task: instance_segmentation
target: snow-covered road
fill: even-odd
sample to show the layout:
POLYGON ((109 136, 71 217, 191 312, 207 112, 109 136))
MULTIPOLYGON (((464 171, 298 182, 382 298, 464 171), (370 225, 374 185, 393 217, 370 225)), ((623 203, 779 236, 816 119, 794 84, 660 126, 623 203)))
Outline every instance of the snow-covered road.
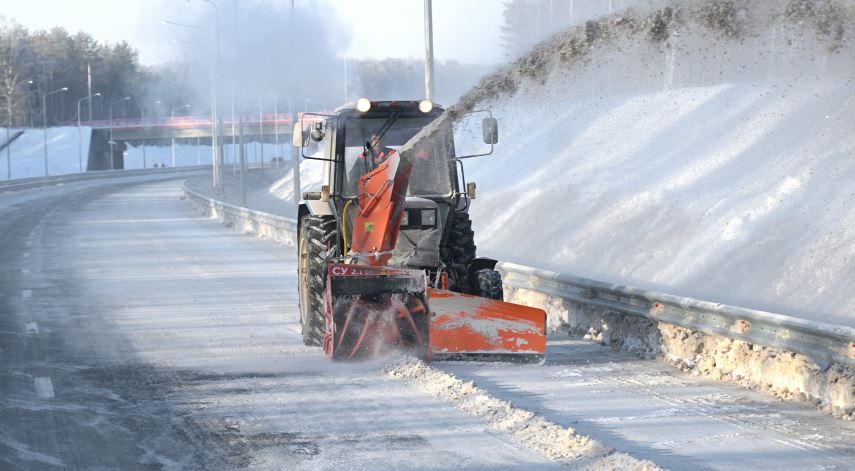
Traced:
POLYGON ((0 256, 4 266, 0 285, 0 469, 211 469, 232 468, 293 469, 549 469, 558 466, 472 418, 384 374, 377 365, 334 365, 326 362, 318 349, 303 347, 299 336, 294 251, 238 234, 194 213, 187 202, 179 200, 180 180, 139 185, 90 185, 76 192, 74 184, 35 198, 32 192, 3 195, 0 256))
MULTIPOLYGON (((0 257, 4 268, 0 274, 0 469, 214 469, 225 468, 304 469, 552 469, 560 466, 481 420, 384 373, 380 364, 329 364, 317 349, 301 346, 298 323, 294 250, 242 235, 194 212, 188 202, 179 200, 181 180, 161 180, 90 183, 0 195, 0 257)), ((802 404, 782 403, 735 386, 685 376, 654 361, 641 361, 610 349, 566 339, 552 339, 547 365, 439 364, 440 368, 469 380, 498 397, 621 450, 673 469, 844 469, 855 460, 855 424, 832 419, 802 404)))

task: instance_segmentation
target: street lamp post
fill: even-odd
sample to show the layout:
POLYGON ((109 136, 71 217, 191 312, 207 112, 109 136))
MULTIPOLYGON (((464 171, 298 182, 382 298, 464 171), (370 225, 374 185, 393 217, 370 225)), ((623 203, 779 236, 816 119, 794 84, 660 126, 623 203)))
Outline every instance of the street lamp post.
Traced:
POLYGON ((68 90, 67 86, 59 89, 47 93, 42 96, 42 100, 43 104, 42 108, 43 120, 44 154, 44 164, 45 176, 49 176, 48 165, 47 135, 46 126, 47 128, 46 105, 46 99, 49 95, 62 92, 68 90))
POLYGON ((215 33, 216 63, 213 83, 214 95, 214 108, 212 113, 214 116, 213 130, 214 138, 211 144, 216 146, 214 166, 213 167, 213 185, 216 191, 221 192, 223 189, 223 151, 221 139, 221 127, 219 111, 219 88, 218 88, 220 69, 220 32, 219 9, 216 3, 212 0, 202 0, 214 7, 215 15, 215 33))
POLYGON ((425 98, 432 101, 434 100, 434 65, 433 42, 432 13, 432 0, 424 0, 425 45, 425 62, 424 66, 425 70, 425 98))
POLYGON ((115 142, 113 138, 113 130, 112 109, 114 104, 130 100, 130 97, 125 96, 121 99, 111 102, 109 106, 109 117, 110 153, 110 170, 114 170, 114 146, 115 142))
POLYGON ((10 130, 12 123, 12 117, 11 100, 7 100, 7 104, 6 141, 7 169, 7 179, 11 179, 11 157, 10 153, 11 143, 9 142, 10 138, 10 130))
MULTIPOLYGON (((175 146, 175 138, 173 137, 171 141, 172 147, 171 151, 172 153, 172 165, 173 169, 176 165, 175 146)), ((175 111, 182 109, 188 108, 190 107, 189 103, 175 108, 170 111, 170 115, 174 120, 175 114, 174 116, 175 111)))
MULTIPOLYGON (((143 139, 142 144, 142 158, 143 156, 142 168, 146 168, 147 164, 146 160, 146 139, 143 139)), ((144 108, 140 105, 140 113, 141 117, 142 125, 145 126, 145 119, 144 108)), ((161 100, 156 100, 155 103, 157 105, 161 104, 161 100)))
MULTIPOLYGON (((215 45, 216 63, 211 72, 212 108, 211 112, 212 116, 212 167, 213 187, 218 192, 222 190, 222 170, 221 166, 223 150, 221 144, 220 127, 218 105, 219 101, 218 96, 218 76, 220 68, 220 44, 219 21, 219 13, 217 5, 211 0, 203 0, 215 8, 215 22, 214 37, 215 45)), ((161 22, 165 24, 204 31, 210 33, 209 29, 202 27, 165 20, 161 22)))
POLYGON ((274 154, 275 168, 278 169, 279 167, 279 160, 281 156, 279 140, 279 132, 278 123, 279 119, 278 112, 278 96, 274 95, 274 154))
MULTIPOLYGON (((101 93, 95 93, 79 99, 77 103, 77 114, 78 120, 77 120, 79 156, 79 172, 82 172, 82 146, 81 123, 81 102, 85 100, 89 100, 94 97, 98 97, 101 96, 101 93)), ((89 107, 91 110, 91 101, 89 102, 89 107)))
POLYGON ((259 138, 260 158, 261 170, 265 169, 264 168, 264 144, 263 121, 263 100, 262 96, 259 96, 259 138))

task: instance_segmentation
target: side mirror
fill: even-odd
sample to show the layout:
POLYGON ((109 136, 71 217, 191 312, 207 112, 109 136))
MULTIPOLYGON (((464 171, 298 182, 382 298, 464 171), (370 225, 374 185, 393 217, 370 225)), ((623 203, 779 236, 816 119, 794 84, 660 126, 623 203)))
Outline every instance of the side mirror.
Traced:
POLYGON ((476 183, 474 182, 468 182, 466 186, 467 188, 467 196, 471 199, 475 199, 476 197, 476 183))
POLYGON ((303 139, 302 126, 302 122, 296 122, 293 129, 292 140, 292 146, 297 148, 306 147, 303 139))
POLYGON ((496 144, 498 141, 498 124, 496 119, 492 117, 487 117, 482 120, 482 130, 483 140, 485 144, 496 144))
POLYGON ((311 139, 315 142, 319 142, 323 140, 325 135, 323 129, 323 123, 319 122, 314 124, 313 129, 310 135, 311 139))

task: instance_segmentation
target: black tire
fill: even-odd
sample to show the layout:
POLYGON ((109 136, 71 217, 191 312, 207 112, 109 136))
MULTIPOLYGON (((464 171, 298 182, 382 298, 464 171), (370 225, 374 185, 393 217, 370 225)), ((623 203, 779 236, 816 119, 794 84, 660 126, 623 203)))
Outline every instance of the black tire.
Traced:
POLYGON ((482 269, 477 271, 475 275, 476 279, 476 291, 474 294, 481 297, 497 300, 503 300, 503 287, 500 273, 492 269, 482 269))
POLYGON ((302 218, 299 241, 298 252, 299 259, 298 264, 299 300, 301 320, 301 330, 304 344, 308 346, 320 346, 323 342, 325 327, 323 301, 327 272, 327 259, 330 248, 336 243, 337 232, 335 219, 331 217, 322 217, 307 215, 302 218))
POLYGON ((468 213, 464 212, 454 212, 452 218, 448 240, 446 246, 448 276, 449 274, 449 289, 453 291, 473 294, 473 285, 468 278, 468 266, 476 257, 476 246, 474 242, 474 235, 468 213))

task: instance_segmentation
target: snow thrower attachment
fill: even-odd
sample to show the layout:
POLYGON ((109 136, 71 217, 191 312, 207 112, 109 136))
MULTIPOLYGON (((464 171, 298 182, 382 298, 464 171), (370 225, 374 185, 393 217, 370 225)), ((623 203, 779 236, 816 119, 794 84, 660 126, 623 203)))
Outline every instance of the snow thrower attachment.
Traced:
POLYGON ((490 115, 482 121, 483 140, 490 151, 456 157, 451 119, 440 107, 424 100, 378 102, 361 100, 354 105, 346 105, 332 114, 304 113, 294 130, 294 141, 304 158, 324 161, 324 180, 321 192, 304 194, 299 210, 299 271, 301 320, 304 342, 308 345, 323 345, 326 355, 333 360, 359 360, 394 351, 405 351, 423 358, 535 361, 544 358, 546 314, 541 310, 504 302, 501 275, 494 269, 497 261, 477 257, 468 210, 476 186, 465 182, 461 159, 489 154, 498 139, 497 121, 490 115))
POLYGON ((328 271, 325 311, 326 327, 324 338, 324 350, 328 358, 335 360, 360 360, 397 351, 410 353, 422 358, 428 357, 429 319, 425 276, 423 271, 411 269, 351 264, 330 264, 328 271))
POLYGON ((544 358, 546 343, 545 330, 546 316, 543 310, 426 286, 428 279, 423 270, 350 264, 330 264, 328 271, 327 288, 324 302, 326 326, 323 345, 327 357, 333 360, 361 360, 396 352, 408 353, 424 359, 451 360, 489 360, 535 362, 544 358))

